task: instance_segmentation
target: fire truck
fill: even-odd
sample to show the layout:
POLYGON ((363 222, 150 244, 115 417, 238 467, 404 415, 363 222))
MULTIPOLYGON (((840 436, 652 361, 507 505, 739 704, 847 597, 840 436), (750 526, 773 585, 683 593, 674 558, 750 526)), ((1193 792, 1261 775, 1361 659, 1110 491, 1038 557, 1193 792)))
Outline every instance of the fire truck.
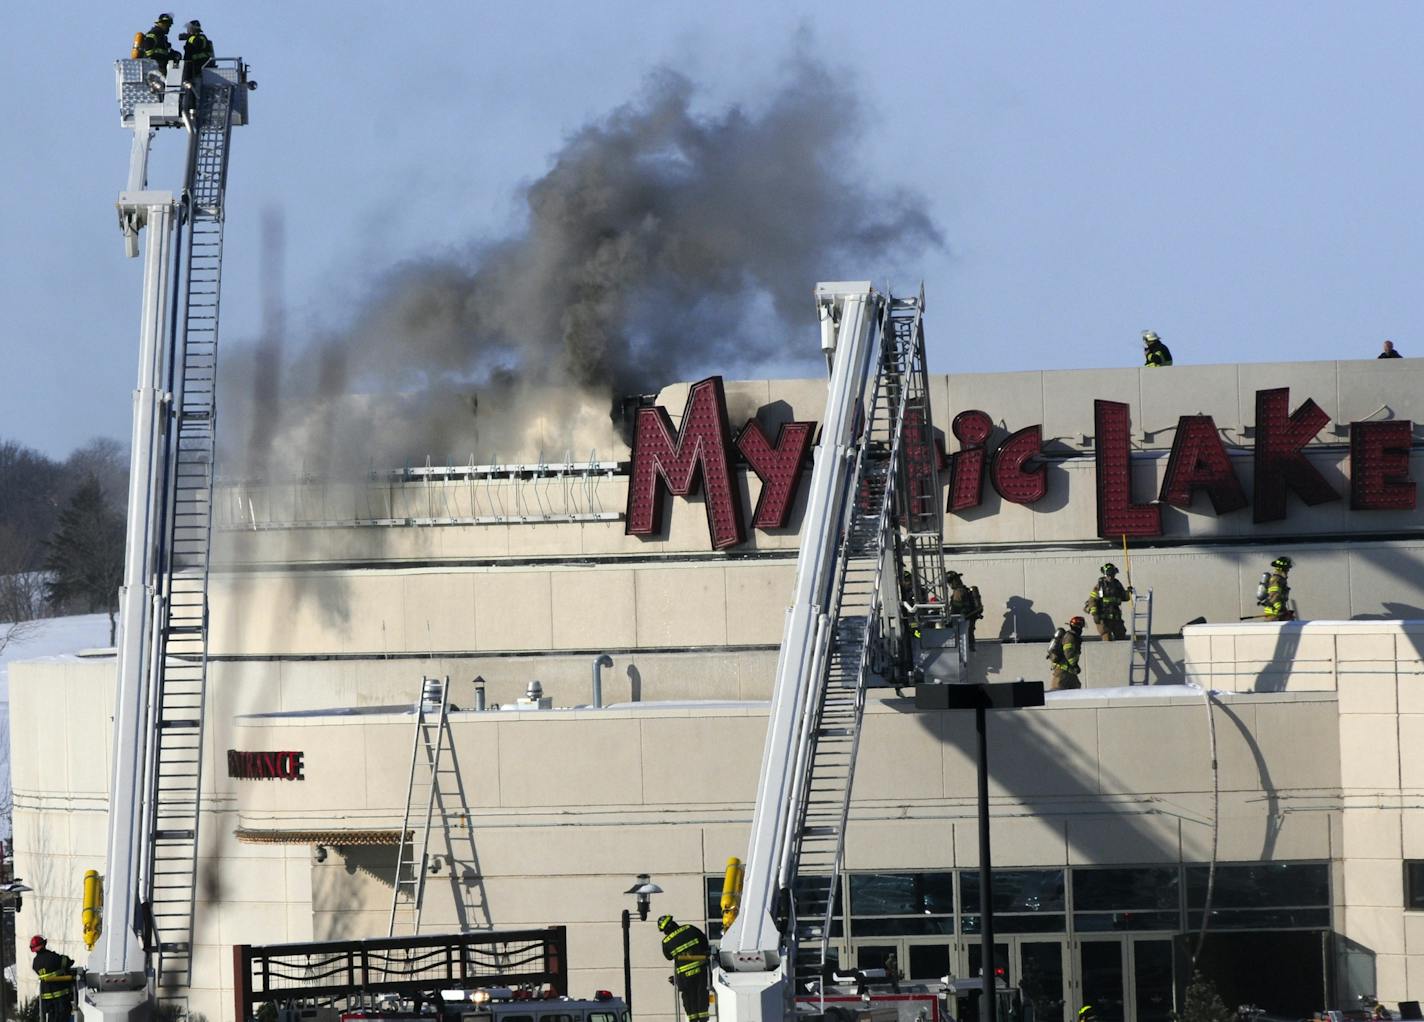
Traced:
MULTIPOLYGON (((719 1022, 779 1022, 799 1014, 837 1015, 855 1007, 837 988, 831 945, 834 897, 842 861, 854 769, 868 689, 961 681, 966 655, 964 622, 950 611, 943 556, 943 527, 923 335, 924 296, 893 296, 865 282, 833 282, 816 287, 822 346, 830 376, 822 433, 815 451, 791 605, 786 612, 745 866, 733 868, 731 890, 724 888, 724 926, 713 977, 719 1022)), ((867 995, 854 1017, 873 1017, 875 998, 867 995)))
POLYGON ((590 1000, 559 995, 551 984, 537 987, 490 987, 471 990, 457 989, 440 991, 439 1004, 423 1004, 420 1011, 409 1001, 389 1000, 370 1007, 361 1007, 339 1012, 329 1009, 320 1016, 313 1016, 309 1022, 435 1022, 436 1018, 442 1022, 630 1022, 630 1015, 625 1003, 607 990, 598 990, 590 1000))

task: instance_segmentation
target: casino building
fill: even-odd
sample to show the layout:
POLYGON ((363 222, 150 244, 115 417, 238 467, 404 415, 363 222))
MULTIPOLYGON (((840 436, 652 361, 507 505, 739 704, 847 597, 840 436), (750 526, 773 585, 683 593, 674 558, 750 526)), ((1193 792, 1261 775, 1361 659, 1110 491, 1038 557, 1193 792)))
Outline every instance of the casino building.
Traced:
MULTIPOLYGON (((945 436, 948 563, 980 588, 986 610, 969 670, 976 679, 1047 678, 1046 643, 1058 623, 1078 612, 1106 559, 1154 595, 1148 685, 1130 686, 1128 644, 1087 641, 1083 689, 991 721, 996 926, 1003 962, 1034 1001, 1038 1019, 1071 1019, 1084 1002, 1105 1020, 1167 1020, 1193 957, 1228 1002, 1254 1001, 1276 1013, 1424 999, 1424 532, 1415 497, 1424 449, 1424 365, 1410 359, 932 376, 935 426, 945 436), (1272 557, 1287 553, 1301 622, 1257 621, 1253 592, 1272 557)), ((824 383, 773 380, 672 385, 624 424, 585 416, 573 443, 562 432, 574 395, 550 393, 530 413, 527 448, 498 466, 443 464, 353 482, 231 484, 218 493, 220 565, 213 577, 204 849, 192 1007, 216 1022, 233 1018, 232 945, 382 935, 388 931, 412 753, 415 705, 425 677, 450 678, 449 761, 423 900, 421 932, 567 924, 572 987, 622 989, 620 913, 638 873, 657 881, 653 908, 717 931, 714 888, 729 855, 744 855, 784 609, 798 546, 802 471, 824 399, 824 383), (587 463, 547 464, 547 449, 597 451, 587 463)), ((891 957, 909 980, 971 975, 979 969, 973 720, 915 709, 912 699, 878 692, 866 711, 836 934, 844 963, 881 964, 891 957)), ((108 656, 37 660, 10 671, 16 872, 34 886, 20 930, 80 958, 80 878, 102 864, 114 660, 108 656)), ((633 923, 635 1009, 672 1015, 670 990, 652 923, 633 923)))

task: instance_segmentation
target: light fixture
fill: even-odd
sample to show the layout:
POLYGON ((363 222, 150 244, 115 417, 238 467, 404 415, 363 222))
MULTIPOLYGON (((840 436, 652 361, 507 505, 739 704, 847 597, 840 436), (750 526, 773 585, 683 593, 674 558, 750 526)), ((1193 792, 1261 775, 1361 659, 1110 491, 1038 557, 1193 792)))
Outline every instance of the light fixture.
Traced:
POLYGON ((663 893, 662 888, 651 881, 649 874, 638 874, 634 885, 623 893, 634 896, 640 921, 646 921, 649 915, 651 894, 663 893))

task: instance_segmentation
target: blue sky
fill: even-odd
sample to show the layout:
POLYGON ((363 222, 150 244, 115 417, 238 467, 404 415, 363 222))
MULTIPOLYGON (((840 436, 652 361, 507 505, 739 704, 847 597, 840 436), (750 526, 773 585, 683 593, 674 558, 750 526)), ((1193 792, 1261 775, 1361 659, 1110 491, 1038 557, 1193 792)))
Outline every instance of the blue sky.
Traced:
MULTIPOLYGON (((246 57, 258 82, 253 119, 234 139, 224 301, 224 345, 255 338, 261 321, 259 225, 265 210, 281 211, 286 227, 285 309, 292 334, 340 328, 376 281, 404 262, 455 254, 518 231, 524 217, 519 194, 575 130, 633 98, 652 69, 671 65, 698 83, 696 106, 712 114, 738 102, 754 111, 798 47, 848 76, 869 117, 859 141, 825 140, 865 180, 922 193, 946 243, 904 265, 865 266, 858 276, 928 287, 931 370, 976 371, 1138 364, 1142 328, 1157 329, 1181 363, 1373 357, 1387 336, 1408 356, 1424 354, 1418 274, 1424 259, 1421 206, 1424 4, 959 4, 277 3, 255 0, 175 13, 202 17, 221 54, 246 57)), ((116 122, 111 63, 160 8, 91 1, 66 5, 46 23, 28 87, 3 89, 5 227, 0 242, 0 298, 7 313, 0 434, 60 456, 95 434, 126 439, 134 374, 141 260, 124 260, 112 205, 125 175, 129 136, 116 122)), ((766 372, 813 374, 817 363, 810 297, 803 335, 786 337, 787 359, 766 372)))

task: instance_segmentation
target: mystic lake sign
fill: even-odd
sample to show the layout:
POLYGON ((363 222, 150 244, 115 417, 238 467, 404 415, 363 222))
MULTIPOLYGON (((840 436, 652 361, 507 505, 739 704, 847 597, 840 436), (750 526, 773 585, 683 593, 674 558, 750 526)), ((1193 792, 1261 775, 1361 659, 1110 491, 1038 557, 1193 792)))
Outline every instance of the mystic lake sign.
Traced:
MULTIPOLYGON (((1159 492, 1146 501, 1132 492, 1129 405, 1107 400, 1094 401, 1097 534, 1104 539, 1162 536, 1162 506, 1189 507, 1197 493, 1205 493, 1215 514, 1224 515, 1251 507, 1255 523, 1285 520, 1290 493, 1311 507, 1343 498, 1306 455, 1306 447, 1329 421, 1329 416, 1309 397, 1291 412, 1289 388, 1256 391, 1251 493, 1249 497, 1211 415, 1181 415, 1159 492)), ((726 550, 746 542, 747 528, 734 473, 740 461, 761 481, 761 491, 751 517, 751 527, 764 530, 786 527, 813 446, 816 422, 787 421, 771 439, 754 417, 734 434, 729 423, 722 378, 714 376, 691 385, 679 429, 662 406, 641 407, 635 413, 624 531, 631 535, 653 537, 661 534, 665 496, 703 496, 711 549, 726 550)), ((1048 494, 1041 424, 1016 429, 990 450, 993 420, 987 412, 968 409, 955 416, 950 428, 960 448, 948 457, 940 449, 937 460, 947 482, 946 512, 962 513, 982 505, 985 478, 1003 501, 1032 506, 1048 494)), ((1410 474, 1413 422, 1393 419, 1349 423, 1349 506, 1355 511, 1414 510, 1417 490, 1410 474)), ((909 457, 909 475, 928 478, 930 458, 909 457)))

